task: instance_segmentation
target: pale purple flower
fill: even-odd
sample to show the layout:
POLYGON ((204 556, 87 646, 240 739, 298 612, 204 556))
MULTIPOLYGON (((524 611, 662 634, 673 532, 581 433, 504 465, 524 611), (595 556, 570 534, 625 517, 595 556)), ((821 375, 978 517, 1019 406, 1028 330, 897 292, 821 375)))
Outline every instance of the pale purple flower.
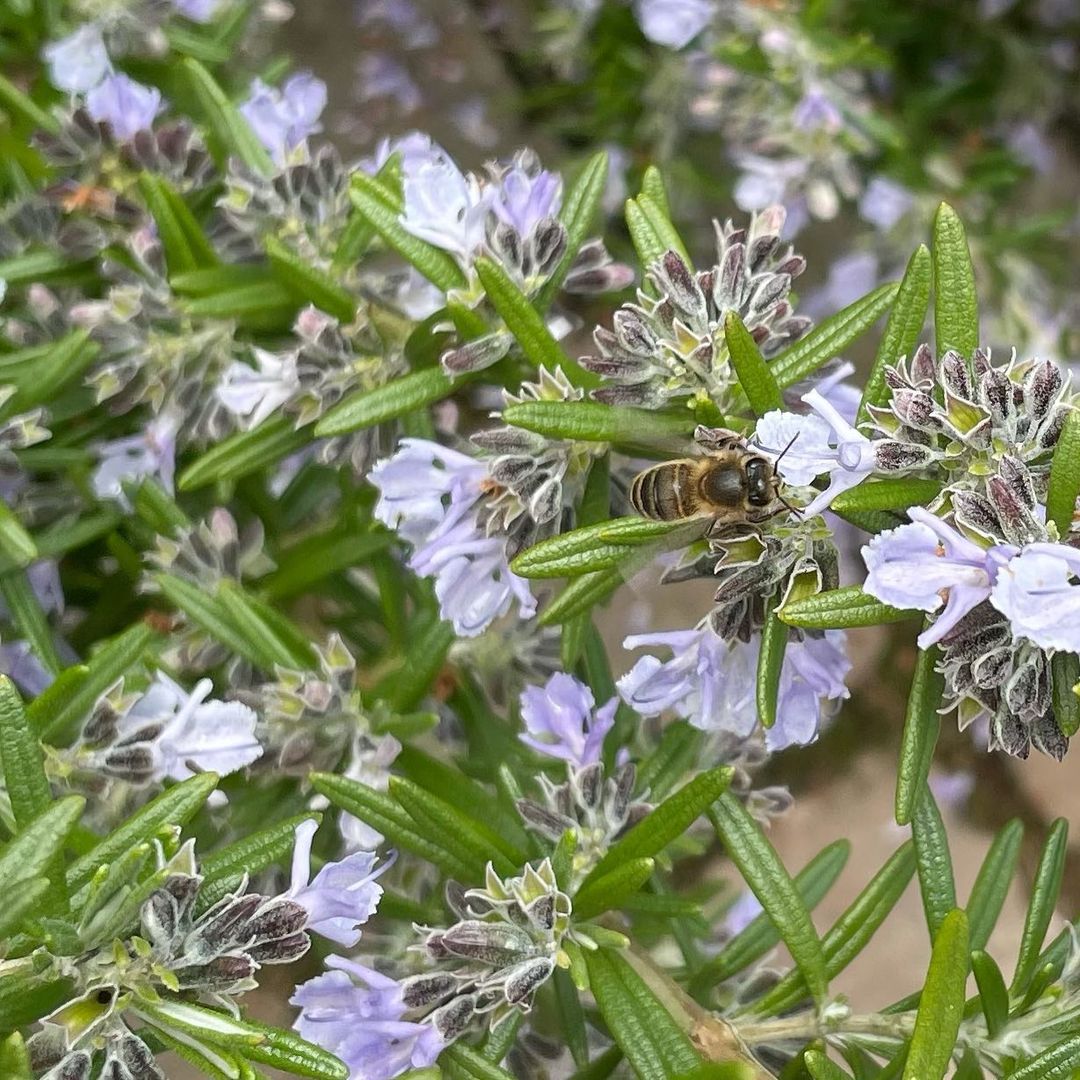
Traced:
POLYGON ((400 156, 403 175, 409 175, 417 170, 422 164, 430 162, 446 152, 425 133, 417 131, 412 131, 400 137, 382 139, 377 145, 371 158, 362 162, 361 167, 370 174, 375 174, 395 153, 400 156))
POLYGON ((843 418, 849 424, 854 425, 861 400, 861 391, 857 386, 845 380, 856 372, 854 366, 849 362, 844 362, 817 383, 816 389, 843 418))
POLYGON ((403 182, 404 210, 400 220, 403 227, 413 235, 466 261, 485 240, 485 224, 491 201, 492 188, 482 188, 475 176, 463 174, 445 151, 433 146, 434 154, 404 169, 403 182))
POLYGON ((294 353, 275 353, 253 346, 250 352, 255 362, 255 367, 236 360, 227 368, 215 390, 215 395, 228 412, 243 419, 248 427, 255 427, 274 414, 298 392, 300 386, 294 353))
POLYGON ((863 589, 878 599, 899 608, 912 608, 931 613, 945 607, 932 626, 923 632, 917 640, 923 649, 939 641, 971 610, 990 597, 999 574, 1018 551, 1010 545, 980 546, 927 510, 916 506, 907 512, 913 523, 878 534, 862 550, 868 573, 863 589))
MULTIPOLYGON (((669 709, 702 730, 723 731, 747 738, 758 722, 755 689, 760 639, 727 643, 703 623, 694 630, 627 637, 623 647, 657 646, 672 649, 672 659, 663 663, 654 656, 643 656, 617 684, 622 698, 641 715, 652 716, 669 709)), ((817 735, 824 705, 848 697, 845 679, 850 666, 844 646, 843 631, 827 631, 824 637, 809 637, 788 642, 779 681, 776 724, 765 732, 766 745, 771 752, 811 742, 817 735)))
POLYGON ((398 533, 415 547, 424 545, 444 520, 450 507, 473 501, 477 490, 487 474, 485 466, 474 458, 426 440, 405 438, 392 456, 376 463, 369 478, 381 493, 374 513, 377 519, 398 533))
MULTIPOLYGON (((343 775, 349 779, 357 781, 372 789, 385 792, 388 788, 391 767, 401 750, 401 743, 390 733, 375 737, 357 735, 354 739, 350 761, 343 775)), ((347 850, 351 851, 376 848, 383 840, 383 834, 352 814, 341 812, 338 816, 338 827, 347 850)))
POLYGON ((975 778, 972 772, 965 770, 958 770, 950 772, 939 771, 935 769, 929 774, 928 783, 931 791, 939 806, 953 812, 961 811, 970 797, 975 787, 975 778))
POLYGON ((426 440, 404 439, 395 455, 376 464, 369 478, 380 493, 374 516, 412 544, 414 552, 409 565, 420 576, 433 577, 442 615, 461 636, 477 636, 496 618, 505 614, 516 599, 522 619, 535 614, 535 603, 527 581, 510 572, 503 537, 487 536, 477 520, 477 506, 487 474, 486 466, 474 459, 426 440))
POLYGON ((9 677, 24 695, 35 698, 51 685, 54 680, 53 674, 46 669, 34 650, 28 642, 23 640, 15 640, 0 644, 0 673, 9 677))
POLYGON ((814 412, 807 415, 772 410, 759 420, 754 437, 757 444, 770 453, 778 454, 786 449, 781 468, 784 479, 793 486, 808 486, 817 476, 829 474, 828 488, 816 496, 803 510, 804 516, 811 517, 823 512, 840 493, 856 486, 874 470, 876 463, 875 444, 850 424, 818 390, 812 390, 801 398, 814 412))
POLYGON ((140 131, 150 130, 154 119, 162 108, 162 97, 158 88, 145 86, 120 73, 109 75, 87 93, 85 103, 88 114, 96 122, 108 124, 115 139, 123 142, 131 139, 140 131))
POLYGON ((393 302, 397 309, 415 322, 420 322, 442 309, 445 305, 446 299, 445 294, 435 286, 414 267, 410 265, 395 283, 393 294, 393 302))
POLYGON ((469 508, 463 508, 457 516, 452 510, 427 545, 415 551, 409 565, 418 575, 435 578, 435 589, 442 617, 450 621, 459 635, 469 637, 480 635, 495 619, 506 614, 516 599, 522 619, 535 614, 535 603, 528 582, 510 571, 503 537, 485 535, 476 522, 475 513, 469 508))
POLYGON ((1009 148, 1023 162, 1040 175, 1048 175, 1053 172, 1057 159, 1057 154, 1053 145, 1033 122, 1028 121, 1014 125, 1009 131, 1005 141, 1009 148))
POLYGON ((356 23, 362 29, 373 23, 381 22, 393 29, 395 43, 406 49, 429 48, 439 41, 439 31, 436 23, 411 0, 357 0, 354 8, 356 23))
POLYGON ((807 161, 796 157, 774 158, 747 153, 734 154, 735 164, 742 170, 733 190, 733 199, 741 209, 748 212, 763 210, 774 205, 788 205, 790 192, 804 182, 808 169, 807 161))
POLYGON ((792 115, 793 122, 798 129, 804 131, 820 130, 833 134, 840 132, 844 126, 843 115, 820 87, 814 87, 807 91, 796 105, 792 115))
POLYGON ((604 739, 613 726, 618 702, 614 697, 597 710, 593 693, 587 686, 568 673, 555 672, 543 687, 531 686, 525 689, 520 698, 521 717, 528 732, 520 735, 522 742, 540 753, 566 761, 577 769, 600 761, 604 739))
POLYGON ((872 178, 866 187, 859 203, 859 213, 862 218, 883 232, 890 230, 907 214, 914 204, 914 196, 908 188, 886 177, 878 175, 872 178))
POLYGON ((375 879, 392 864, 388 861, 377 867, 377 854, 373 851, 358 851, 339 861, 326 863, 312 881, 310 863, 311 845, 319 824, 310 818, 296 827, 290 887, 286 895, 308 911, 307 929, 343 946, 354 947, 361 937, 360 927, 368 921, 378 907, 383 891, 375 879))
POLYGON ((762 913, 763 909, 760 902, 751 890, 744 889, 724 914, 723 927, 728 936, 733 937, 739 934, 762 913))
POLYGON ((213 20, 222 6, 224 0, 172 0, 173 7, 180 14, 192 21, 205 24, 213 20))
POLYGON ((125 502, 122 485, 126 481, 137 481, 145 477, 156 477, 170 494, 173 489, 175 465, 176 434, 179 426, 178 419, 173 413, 163 412, 151 420, 142 434, 109 441, 98 446, 99 463, 91 478, 92 485, 99 498, 110 498, 125 502))
POLYGON ((308 136, 321 130, 319 119, 327 103, 327 88, 324 82, 308 72, 300 72, 289 77, 280 88, 270 87, 257 78, 252 82, 248 100, 240 106, 240 111, 264 146, 268 150, 276 164, 283 165, 291 152, 304 143, 308 136))
POLYGON ((815 319, 824 318, 844 308, 875 288, 881 280, 880 262, 876 254, 867 251, 849 253, 838 258, 831 264, 825 284, 811 293, 800 308, 815 319))
MULTIPOLYGON (((27 576, 33 592, 44 612, 62 614, 64 610, 65 602, 60 579, 58 562, 54 559, 40 559, 31 564, 27 570, 27 576)), ((6 608, 0 601, 0 607, 6 608)))
POLYGON ((356 91, 358 99, 362 104, 380 98, 390 99, 405 113, 414 112, 422 103, 422 92, 404 65, 387 52, 372 52, 362 55, 357 65, 356 91))
POLYGON ((642 716, 654 716, 669 710, 702 730, 725 730, 745 738, 752 732, 757 720, 755 699, 756 649, 732 647, 710 629, 706 622, 694 629, 628 636, 623 643, 625 649, 644 647, 670 649, 673 658, 664 662, 651 655, 642 656, 627 674, 617 681, 617 687, 623 700, 642 716))
POLYGON ((449 111, 451 121, 456 129, 470 142, 481 147, 492 147, 498 142, 499 130, 492 122, 488 102, 481 96, 475 95, 452 106, 449 111))
POLYGON ((500 220, 514 228, 520 237, 527 238, 542 219, 556 216, 561 205, 562 181, 558 174, 543 170, 532 176, 518 164, 513 164, 501 177, 495 191, 491 207, 500 220))
POLYGON ((208 700, 214 684, 208 679, 202 679, 190 693, 159 670, 149 687, 122 717, 117 727, 120 737, 130 737, 157 725, 161 728, 149 745, 154 758, 153 780, 160 781, 164 779, 183 780, 194 775, 192 764, 199 771, 210 771, 226 775, 250 764, 262 755, 263 749, 255 735, 257 716, 251 708, 239 702, 208 700))
POLYGON ((325 963, 330 970, 299 986, 289 1002, 302 1010, 294 1026, 301 1036, 338 1056, 350 1070, 350 1080, 389 1080, 411 1069, 428 1068, 434 1063, 446 1045, 432 1024, 405 1020, 406 1007, 403 1001, 401 984, 385 975, 339 956, 330 956, 325 963))
POLYGON ((845 681, 852 664, 847 656, 845 634, 838 630, 827 630, 822 637, 811 636, 787 642, 778 691, 776 724, 766 731, 766 746, 774 752, 791 745, 806 745, 816 738, 825 707, 832 706, 850 695, 845 681))
POLYGON ((95 23, 86 23, 64 38, 51 43, 44 48, 43 55, 48 69, 50 82, 58 89, 73 94, 87 92, 100 83, 111 70, 111 64, 100 29, 95 23))
POLYGON ((677 50, 685 47, 709 24, 717 9, 716 0, 636 0, 634 7, 635 16, 645 37, 656 44, 677 50))
POLYGON ((1080 576, 1080 550, 1064 544, 1039 542, 1027 545, 1019 555, 998 567, 990 599, 994 607, 1009 619, 1015 637, 1024 638, 1043 649, 1080 653, 1080 585, 1073 578, 1080 576))

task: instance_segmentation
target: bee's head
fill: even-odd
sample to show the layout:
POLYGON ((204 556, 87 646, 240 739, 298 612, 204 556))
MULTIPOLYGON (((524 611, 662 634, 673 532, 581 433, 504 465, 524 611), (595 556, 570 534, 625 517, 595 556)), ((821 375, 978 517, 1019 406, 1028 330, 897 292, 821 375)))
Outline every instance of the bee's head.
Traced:
POLYGON ((776 497, 776 475, 772 463, 762 457, 753 457, 746 464, 745 469, 747 480, 747 499, 750 504, 757 507, 768 507, 776 497))

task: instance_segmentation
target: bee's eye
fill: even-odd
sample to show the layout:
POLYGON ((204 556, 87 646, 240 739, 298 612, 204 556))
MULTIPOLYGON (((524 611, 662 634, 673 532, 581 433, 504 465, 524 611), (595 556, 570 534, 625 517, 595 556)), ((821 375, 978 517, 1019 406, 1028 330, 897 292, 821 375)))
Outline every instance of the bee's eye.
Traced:
POLYGON ((747 486, 747 499, 753 505, 763 507, 771 504, 773 496, 770 483, 771 473, 768 461, 760 458, 754 458, 746 464, 747 486))

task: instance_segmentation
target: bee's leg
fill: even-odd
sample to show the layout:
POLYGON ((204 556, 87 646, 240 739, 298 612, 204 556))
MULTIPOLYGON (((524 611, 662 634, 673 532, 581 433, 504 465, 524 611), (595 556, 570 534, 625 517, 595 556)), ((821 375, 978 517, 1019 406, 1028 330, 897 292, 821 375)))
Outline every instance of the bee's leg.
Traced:
POLYGON ((694 440, 700 446, 710 452, 720 452, 746 446, 745 440, 739 433, 723 428, 710 428, 703 425, 698 425, 694 433, 694 440))

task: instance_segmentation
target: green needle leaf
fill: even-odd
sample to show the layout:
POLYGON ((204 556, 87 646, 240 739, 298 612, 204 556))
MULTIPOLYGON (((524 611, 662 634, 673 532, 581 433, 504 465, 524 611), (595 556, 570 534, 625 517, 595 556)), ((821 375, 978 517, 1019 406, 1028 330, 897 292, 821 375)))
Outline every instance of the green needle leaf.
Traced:
POLYGON ((412 235, 400 223, 400 209, 388 203, 384 189, 378 180, 356 171, 352 178, 350 194, 354 206, 368 221, 382 239, 433 284, 445 293, 468 285, 465 276, 457 264, 448 253, 412 235))
POLYGON ((788 637, 788 626, 780 619, 774 605, 774 601, 770 601, 765 623, 761 633, 756 682, 756 702, 758 715, 763 727, 767 729, 773 727, 777 719, 777 703, 780 679, 788 637))
POLYGON ((345 398, 325 414, 314 427, 315 435, 319 437, 336 436, 371 427, 433 404, 450 395, 454 389, 468 381, 474 374, 456 377, 447 376, 439 367, 413 372, 373 390, 360 391, 345 398))
POLYGON ((966 981, 968 973, 968 928, 964 911, 953 910, 943 920, 934 944, 926 981, 922 994, 902 1080, 943 1080, 949 1069, 964 1010, 966 981))
POLYGON ((296 827, 308 820, 320 821, 320 814, 310 812, 291 817, 252 833, 200 859, 200 872, 204 879, 197 898, 197 911, 205 910, 231 890, 247 875, 252 875, 269 866, 284 861, 294 846, 296 827))
POLYGON ((446 874, 460 881, 470 881, 475 874, 475 866, 448 850, 442 836, 430 837, 396 800, 357 781, 325 773, 316 773, 311 776, 311 786, 334 804, 385 835, 394 843, 431 863, 446 874))
POLYGON ((622 1052, 641 1080, 660 1080, 692 1069, 701 1062, 690 1041, 665 1008, 621 955, 606 948, 584 951, 590 987, 604 1021, 622 1052))
POLYGON ((701 773, 657 806, 643 819, 613 845, 590 873, 583 884, 591 884, 626 862, 654 856, 687 830, 727 789, 734 773, 729 767, 720 767, 701 773))
POLYGON ((164 791, 138 810, 69 867, 67 878, 69 888, 73 893, 87 884, 101 865, 110 865, 131 849, 142 843, 152 841, 162 829, 171 829, 184 824, 200 810, 216 787, 219 779, 215 773, 203 773, 192 777, 164 791))
POLYGON ((808 629, 851 628, 903 621, 921 614, 915 611, 895 608, 863 592, 861 586, 850 586, 818 593, 799 600, 789 601, 778 613, 780 619, 788 625, 808 629))
POLYGON ((804 337, 770 361, 770 369, 781 389, 799 382, 839 355, 865 332, 870 329, 892 304, 899 287, 896 283, 887 283, 849 305, 814 328, 804 337))
POLYGON ((972 889, 966 909, 969 923, 970 946, 974 950, 983 949, 988 941, 1002 909, 1017 864, 1024 832, 1022 823, 1014 818, 997 833, 983 861, 972 889))
POLYGON ((308 263, 274 236, 269 234, 264 240, 264 247, 271 264, 282 283, 314 306, 331 315, 343 324, 351 323, 356 315, 357 301, 327 273, 308 263))
POLYGON ((666 194, 660 201, 651 194, 643 190, 636 200, 637 207, 652 230, 652 234, 663 249, 662 254, 669 250, 675 251, 689 266, 691 261, 685 244, 671 220, 667 206, 666 194))
POLYGON ((144 623, 137 623, 106 643, 75 675, 65 679, 67 672, 63 672, 55 683, 30 705, 27 711, 31 722, 43 740, 47 738, 56 745, 66 745, 64 741, 88 715, 99 697, 103 694, 138 661, 155 636, 153 630, 144 623))
POLYGON ((47 671, 54 675, 60 672, 61 664, 55 648, 52 630, 39 600, 31 585, 25 570, 18 570, 0 577, 0 591, 12 621, 18 629, 22 637, 29 642, 34 652, 47 671))
POLYGON ((579 251, 589 234, 605 189, 608 170, 608 154, 602 151, 589 159, 577 180, 565 195, 558 217, 568 233, 566 249, 551 274, 541 287, 535 298, 536 309, 542 312, 549 308, 579 251))
POLYGON ((980 950, 974 950, 971 956, 971 963, 979 993, 980 1002, 987 1025, 989 1039, 995 1039, 999 1032, 1003 1030, 1008 1021, 1010 1001, 1009 996, 1001 971, 995 961, 986 953, 980 950))
MULTIPOLYGON (((775 926, 767 913, 763 912, 757 916, 696 973, 690 985, 691 992, 697 995, 715 984, 726 980, 748 967, 776 946, 780 939, 775 926)), ((822 849, 793 879, 796 888, 808 911, 816 908, 842 871, 850 854, 850 844, 847 840, 836 841, 822 849)))
POLYGON ((968 361, 979 344, 979 319, 974 274, 964 226, 954 210, 943 202, 936 213, 933 229, 934 308, 936 348, 939 357, 952 348, 968 361))
MULTIPOLYGON (((924 784, 911 822, 917 858, 917 865, 924 910, 932 943, 936 938, 939 930, 948 913, 956 907, 956 891, 947 837, 937 804, 928 786, 924 784)), ((965 915, 965 937, 967 932, 965 915)))
POLYGON ((888 401, 890 394, 885 381, 885 369, 914 352, 925 321, 929 303, 932 275, 931 255, 925 245, 920 245, 912 255, 905 272, 862 395, 857 416, 859 423, 869 418, 868 406, 882 406, 888 401))
POLYGON ((1080 698, 1075 691, 1080 682, 1080 656, 1074 653, 1057 652, 1051 658, 1051 681, 1054 711, 1054 718, 1065 737, 1072 737, 1080 728, 1080 698))
POLYGON ((1072 409, 1067 415, 1056 446, 1052 460, 1046 502, 1048 521, 1055 523, 1060 537, 1065 537, 1070 530, 1080 490, 1080 413, 1072 409))
POLYGON ((144 172, 139 177, 139 188, 158 229, 170 277, 175 275, 216 266, 219 261, 213 247, 184 201, 163 177, 144 172))
MULTIPOLYGON (((528 578, 576 577, 596 570, 620 566, 634 548, 671 536, 675 546, 685 546, 686 526, 676 523, 652 521, 634 517, 627 517, 580 528, 545 540, 524 551, 511 562, 511 568, 516 574, 528 578)), ((694 524, 693 531, 699 535, 702 529, 694 524)), ((661 544, 660 549, 669 546, 661 544)))
POLYGON ((0 888, 5 896, 16 893, 22 882, 45 876, 61 854, 65 841, 79 821, 86 802, 81 796, 68 796, 54 802, 23 829, 0 850, 0 888))
POLYGON ((246 1025, 264 1036, 263 1040, 253 1046, 237 1048, 250 1060, 266 1064, 294 1075, 310 1078, 310 1080, 348 1080, 349 1070, 339 1059, 321 1047, 307 1041, 291 1031, 270 1026, 248 1019, 246 1025))
POLYGON ((753 338, 735 311, 729 311, 724 318, 724 334, 731 361, 740 385, 753 412, 759 417, 772 410, 781 410, 783 406, 782 394, 775 377, 753 338))
POLYGON ((802 974, 815 1002, 824 1003, 828 990, 825 960, 821 942, 803 900, 774 849, 744 805, 735 795, 724 793, 710 811, 710 817, 729 855, 773 922, 802 974))
POLYGON ((625 204, 625 216, 629 233, 641 266, 647 268, 659 259, 667 250, 667 246, 657 234, 653 223, 646 214, 636 199, 628 199, 625 204))
MULTIPOLYGON (((865 947, 899 901, 914 874, 916 863, 912 842, 908 842, 896 851, 822 938, 827 976, 832 979, 846 969, 865 947)), ((784 977, 754 1005, 755 1011, 771 1015, 780 1015, 803 999, 807 992, 801 973, 795 970, 784 977)))
POLYGON ((461 1042, 448 1047, 440 1056, 439 1062, 443 1069, 442 1075, 446 1076, 451 1080, 513 1080, 513 1076, 500 1066, 490 1061, 477 1051, 461 1042))
POLYGON ((578 615, 587 612, 610 596, 624 582, 626 573, 632 574, 632 561, 619 568, 610 568, 586 574, 572 580, 541 612, 537 620, 540 627, 564 623, 578 615))
POLYGON ((547 326, 545 320, 498 262, 486 256, 481 256, 475 260, 474 269, 490 301, 516 340, 527 360, 538 368, 543 367, 552 372, 560 368, 575 385, 596 385, 597 378, 584 370, 566 354, 547 326))
POLYGON ((1008 1074, 1010 1080, 1069 1080, 1080 1065, 1080 1035, 1074 1035, 1050 1047, 1015 1071, 1008 1074))
POLYGON ((610 406, 588 401, 537 401, 510 405, 502 412, 502 420, 506 423, 552 438, 580 441, 626 443, 643 443, 690 437, 695 423, 690 411, 662 412, 626 406, 610 406))
POLYGON ((22 525, 11 509, 4 502, 0 507, 0 558, 12 567, 23 568, 40 556, 34 540, 22 525))
POLYGON ((1011 988, 1013 994, 1023 994, 1038 969, 1039 954, 1060 893, 1067 851, 1068 822, 1058 818, 1051 827, 1044 845, 1032 888, 1015 972, 1011 988))
POLYGON ((905 510, 913 506, 927 505, 940 493, 942 484, 937 480, 924 478, 897 478, 863 482, 854 488, 841 493, 830 505, 830 509, 843 513, 858 513, 905 510))
POLYGON ((639 891, 652 874, 655 864, 654 858, 645 857, 630 860, 583 886, 573 898, 573 909, 575 918, 586 920, 619 907, 628 898, 639 891))
POLYGON ((0 756, 2 760, 5 785, 18 829, 25 829, 52 804, 53 800, 44 765, 44 759, 39 741, 27 718, 23 703, 12 681, 6 676, 0 676, 0 756))
POLYGON ((263 176, 271 176, 274 171, 274 165, 268 153, 238 109, 230 102, 221 88, 203 65, 191 57, 181 60, 180 68, 187 77, 210 129, 228 154, 234 155, 255 172, 263 176))
POLYGON ((490 859, 498 873, 505 875, 514 873, 526 860, 526 854, 507 841, 494 830, 443 799, 405 778, 392 776, 389 782, 389 793, 405 810, 414 821, 417 829, 440 843, 463 863, 471 866, 473 879, 481 879, 486 862, 490 859))
POLYGON ((179 474, 177 485, 180 491, 192 491, 220 481, 236 480, 265 468, 269 468, 284 458, 304 448, 313 438, 311 424, 297 430, 294 419, 284 414, 269 418, 250 430, 235 433, 210 448, 179 474))
POLYGON ((850 1074, 832 1062, 820 1052, 815 1050, 809 1050, 803 1055, 803 1060, 813 1080, 851 1080, 850 1074))
POLYGON ((940 657, 936 646, 918 653, 906 710, 897 775, 897 785, 895 801, 895 816, 898 824, 906 825, 911 822, 917 802, 927 781, 937 740, 940 732, 940 717, 938 711, 944 691, 944 677, 935 669, 940 657))

